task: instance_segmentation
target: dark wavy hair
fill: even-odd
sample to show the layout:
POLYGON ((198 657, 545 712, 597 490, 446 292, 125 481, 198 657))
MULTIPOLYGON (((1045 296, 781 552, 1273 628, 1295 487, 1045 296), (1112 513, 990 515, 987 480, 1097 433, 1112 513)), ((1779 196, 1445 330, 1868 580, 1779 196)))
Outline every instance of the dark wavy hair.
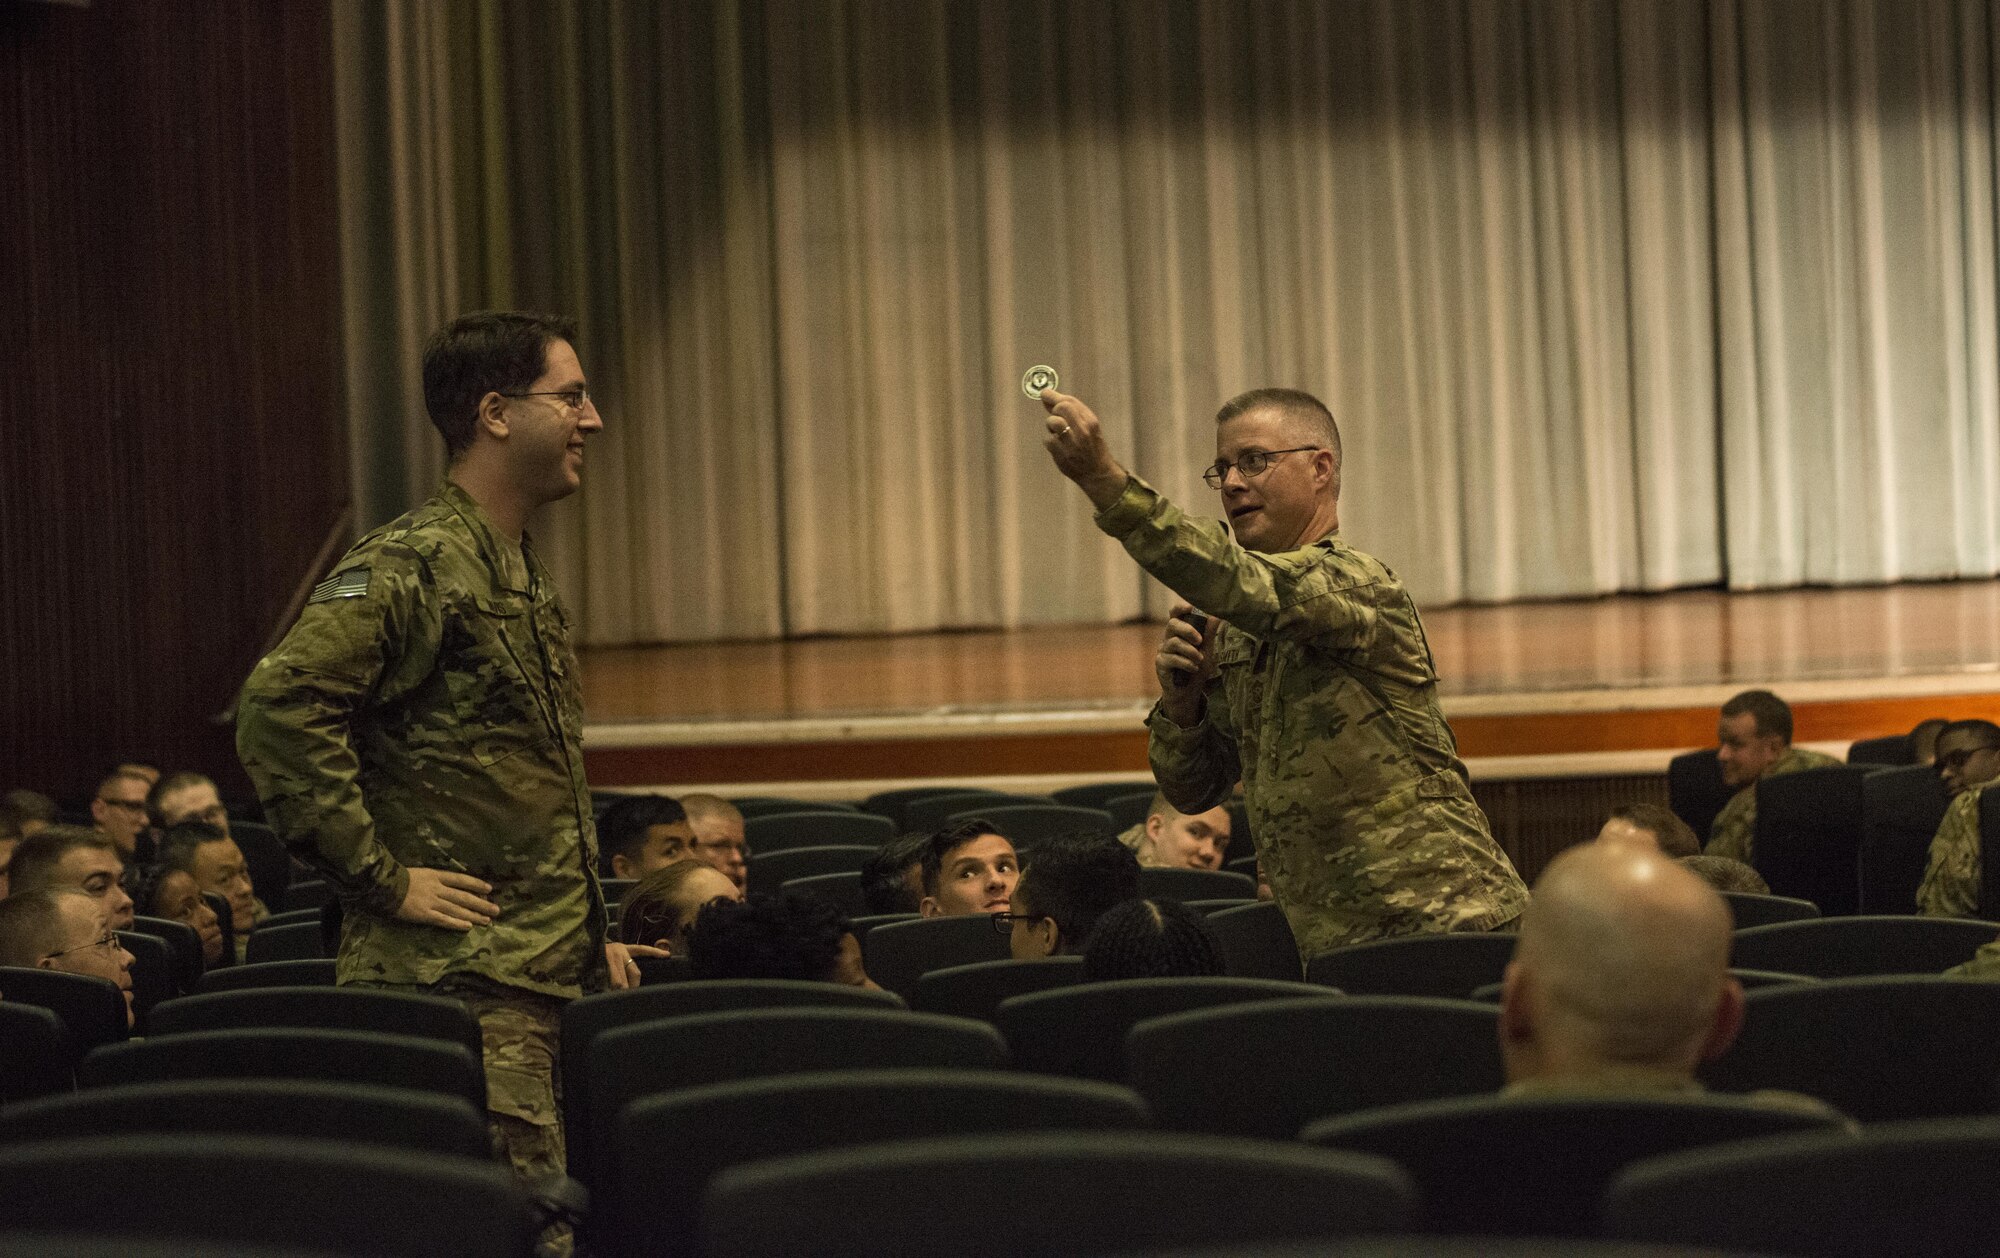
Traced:
POLYGON ((520 392, 542 376, 547 368, 547 347, 555 339, 575 343, 575 321, 564 317, 520 312, 488 311, 462 315, 435 333, 426 346, 421 369, 426 411, 444 441, 449 459, 455 460, 472 445, 479 403, 487 394, 520 392))
POLYGON ((838 909, 812 896, 753 896, 742 902, 720 900, 702 907, 687 935, 692 969, 695 979, 784 979, 826 982, 839 962, 843 938, 851 933, 851 923, 838 909))

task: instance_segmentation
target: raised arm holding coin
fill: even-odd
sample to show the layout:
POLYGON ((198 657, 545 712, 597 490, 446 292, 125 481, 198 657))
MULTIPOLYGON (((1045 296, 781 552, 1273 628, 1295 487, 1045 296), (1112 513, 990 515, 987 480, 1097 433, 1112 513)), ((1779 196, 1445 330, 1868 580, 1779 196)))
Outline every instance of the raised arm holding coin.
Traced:
POLYGON ((1414 603, 1391 569, 1338 536, 1342 443, 1331 413, 1312 395, 1289 389, 1259 389, 1230 400, 1217 415, 1217 461, 1203 476, 1220 493, 1228 524, 1191 517, 1116 462, 1096 415, 1079 398, 1048 389, 1040 394, 1048 416, 1044 443, 1059 470, 1091 498, 1099 528, 1120 541, 1138 564, 1179 596, 1155 660, 1162 694, 1149 720, 1149 759, 1162 792, 1182 812, 1200 812, 1224 801, 1239 779, 1264 872, 1306 958, 1370 939, 1427 932, 1478 931, 1507 927, 1527 903, 1527 889, 1489 832, 1438 702, 1435 669, 1414 603))

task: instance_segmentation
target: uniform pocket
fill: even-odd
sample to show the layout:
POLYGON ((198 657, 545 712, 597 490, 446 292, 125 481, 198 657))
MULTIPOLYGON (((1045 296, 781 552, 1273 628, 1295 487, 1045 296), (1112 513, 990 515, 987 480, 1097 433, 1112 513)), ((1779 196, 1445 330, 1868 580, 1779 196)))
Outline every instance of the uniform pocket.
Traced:
POLYGON ((479 765, 488 766, 551 741, 551 733, 528 668, 536 650, 531 625, 531 605, 524 596, 504 595, 478 597, 459 604, 446 627, 439 664, 453 698, 466 744, 479 765))

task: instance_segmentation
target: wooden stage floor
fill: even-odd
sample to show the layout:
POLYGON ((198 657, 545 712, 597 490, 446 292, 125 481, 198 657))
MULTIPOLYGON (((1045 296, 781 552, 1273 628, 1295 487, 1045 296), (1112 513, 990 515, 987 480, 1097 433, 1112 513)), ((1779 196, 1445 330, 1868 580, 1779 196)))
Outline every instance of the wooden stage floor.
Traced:
MULTIPOLYGON (((1732 692, 1767 686, 1794 703, 1799 742, 1833 743, 1905 730, 1925 716, 2000 715, 2000 581, 1732 594, 1709 590, 1560 602, 1441 608, 1424 613, 1448 714, 1477 778, 1659 772, 1672 752, 1712 742, 1716 706, 1732 692)), ((1145 773, 1143 715, 1155 691, 1151 662, 1158 626, 1142 624, 757 643, 589 649, 582 653, 588 772, 598 786, 824 787, 823 794, 933 777, 1043 783, 1145 773)))

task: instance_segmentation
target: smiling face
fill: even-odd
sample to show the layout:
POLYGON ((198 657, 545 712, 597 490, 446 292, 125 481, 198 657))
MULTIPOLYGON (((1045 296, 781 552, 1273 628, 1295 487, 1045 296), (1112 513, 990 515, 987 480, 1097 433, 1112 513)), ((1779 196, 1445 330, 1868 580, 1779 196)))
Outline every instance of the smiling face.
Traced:
POLYGON ((1286 410, 1264 405, 1217 424, 1217 463, 1232 465, 1224 475, 1220 491, 1225 515, 1238 542, 1248 550, 1271 553, 1295 549, 1338 529, 1338 474, 1332 450, 1310 448, 1276 456, 1260 474, 1249 478, 1233 466, 1242 456, 1318 445, 1309 426, 1293 419, 1286 410))
POLYGON ((1757 717, 1748 711, 1722 719, 1718 727, 1718 762, 1725 786, 1739 790, 1758 780, 1770 766, 1783 756, 1787 748, 1784 740, 1776 733, 1758 733, 1757 717))
POLYGON ((1227 808, 1219 807, 1194 815, 1166 811, 1148 816, 1136 853, 1142 866, 1215 870, 1221 867, 1224 853, 1230 841, 1232 822, 1227 808))
POLYGON ((549 502, 568 496, 580 487, 586 437, 602 430, 603 420, 588 397, 575 407, 562 394, 585 391, 586 381, 576 353, 567 341, 557 339, 547 343, 545 372, 516 397, 502 399, 506 418, 506 457, 512 478, 534 501, 549 502))

